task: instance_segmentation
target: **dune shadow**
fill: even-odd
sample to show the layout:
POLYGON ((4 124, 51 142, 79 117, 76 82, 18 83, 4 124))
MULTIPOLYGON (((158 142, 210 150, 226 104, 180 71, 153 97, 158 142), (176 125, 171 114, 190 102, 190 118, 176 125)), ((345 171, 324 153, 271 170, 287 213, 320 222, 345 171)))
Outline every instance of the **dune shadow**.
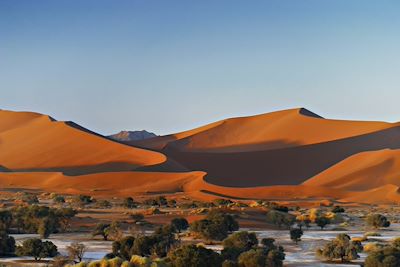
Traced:
POLYGON ((388 149, 400 149, 400 126, 391 128, 371 133, 323 143, 278 149, 273 150, 229 153, 181 152, 168 146, 163 152, 190 170, 200 170, 208 173, 205 179, 209 183, 222 186, 239 187, 251 187, 277 185, 294 185, 299 184, 332 166, 348 157, 361 152, 388 149))

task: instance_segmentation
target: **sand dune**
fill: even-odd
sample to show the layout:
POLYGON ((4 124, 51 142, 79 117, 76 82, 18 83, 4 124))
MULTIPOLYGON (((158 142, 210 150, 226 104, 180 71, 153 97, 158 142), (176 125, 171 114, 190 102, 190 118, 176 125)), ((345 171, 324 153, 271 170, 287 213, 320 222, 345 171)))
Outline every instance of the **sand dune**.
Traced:
POLYGON ((147 140, 143 147, 149 146, 153 149, 158 149, 190 170, 201 170, 207 173, 203 184, 198 185, 204 198, 208 194, 217 194, 234 197, 270 197, 289 196, 293 198, 310 197, 329 197, 347 199, 346 194, 356 197, 360 193, 381 188, 374 193, 385 201, 396 199, 394 192, 390 198, 380 196, 377 192, 384 192, 385 185, 400 186, 397 176, 400 170, 400 127, 398 123, 348 121, 324 119, 305 109, 293 109, 249 117, 228 119, 199 128, 195 130, 147 140), (162 142, 162 146, 151 146, 162 142))
POLYGON ((113 172, 99 173, 75 176, 68 176, 58 172, 31 172, 27 173, 16 172, 12 173, 0 173, 0 187, 4 190, 16 190, 27 189, 68 194, 85 194, 97 196, 106 196, 110 197, 117 196, 129 196, 139 194, 161 194, 183 192, 183 186, 187 183, 203 177, 205 173, 199 172, 175 173, 151 172, 113 172))
POLYGON ((274 112, 255 116, 228 119, 207 125, 193 130, 162 137, 153 138, 140 143, 143 147, 158 148, 170 148, 181 151, 189 152, 211 152, 216 153, 258 151, 268 150, 292 147, 314 144, 356 136, 389 128, 395 125, 383 122, 369 122, 349 121, 331 120, 325 119, 305 109, 301 108, 274 112), (153 144, 158 144, 162 140, 163 146, 153 144))
POLYGON ((400 186, 400 181, 399 177, 400 171, 400 150, 394 150, 387 149, 383 150, 365 152, 357 154, 348 158, 308 180, 303 183, 304 185, 313 186, 320 186, 351 191, 364 191, 379 187, 388 184, 400 186))
POLYGON ((79 128, 76 124, 56 121, 48 116, 27 112, 22 112, 0 111, 0 164, 4 167, 11 170, 44 170, 49 169, 53 171, 73 171, 75 168, 78 172, 85 168, 90 172, 96 172, 96 165, 102 170, 131 170, 139 166, 151 165, 161 163, 167 159, 163 154, 146 150, 131 147, 111 141, 101 136, 79 128))
POLYGON ((382 204, 393 203, 400 204, 400 191, 398 186, 390 184, 387 184, 367 191, 350 194, 348 196, 340 200, 342 201, 353 202, 357 203, 378 204, 382 204))
POLYGON ((94 195, 123 196, 138 194, 149 194, 182 192, 194 198, 209 199, 224 197, 239 199, 272 199, 309 200, 334 199, 343 201, 375 203, 399 202, 400 172, 400 123, 343 121, 325 119, 305 109, 293 109, 248 117, 227 119, 185 132, 138 141, 128 142, 131 146, 115 142, 71 122, 58 122, 48 116, 35 113, 23 112, 0 111, 0 187, 11 190, 25 188, 64 193, 86 193, 94 195))
POLYGON ((249 152, 231 153, 217 153, 183 152, 172 149, 168 149, 162 150, 165 154, 177 161, 191 170, 201 170, 208 173, 206 178, 208 182, 224 186, 245 187, 276 185, 292 185, 299 184, 307 180, 349 157, 355 154, 366 151, 386 149, 386 148, 395 149, 400 148, 400 127, 394 127, 388 129, 363 135, 316 144, 271 150, 249 152))

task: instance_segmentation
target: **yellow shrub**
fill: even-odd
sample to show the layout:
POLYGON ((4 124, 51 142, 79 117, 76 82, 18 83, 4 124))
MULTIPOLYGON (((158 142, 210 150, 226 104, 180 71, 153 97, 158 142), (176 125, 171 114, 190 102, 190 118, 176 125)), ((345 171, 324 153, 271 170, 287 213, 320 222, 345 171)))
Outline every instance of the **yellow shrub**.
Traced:
POLYGON ((88 266, 89 267, 100 267, 101 266, 101 262, 99 261, 93 261, 89 263, 88 266))
POLYGON ((313 208, 309 210, 309 219, 313 222, 315 222, 316 219, 321 216, 322 213, 321 210, 314 208, 313 208))
POLYGON ((121 265, 121 267, 135 267, 134 264, 128 261, 124 261, 121 265))
POLYGON ((383 246, 384 245, 375 242, 373 243, 368 243, 364 245, 364 252, 370 252, 375 251, 382 248, 383 246))
POLYGON ((123 262, 124 261, 120 258, 118 257, 114 257, 116 258, 111 259, 107 262, 109 262, 109 267, 120 267, 123 262))
POLYGON ((146 257, 142 257, 137 255, 133 255, 131 258, 130 262, 134 264, 135 267, 149 267, 151 263, 151 261, 150 259, 146 257))

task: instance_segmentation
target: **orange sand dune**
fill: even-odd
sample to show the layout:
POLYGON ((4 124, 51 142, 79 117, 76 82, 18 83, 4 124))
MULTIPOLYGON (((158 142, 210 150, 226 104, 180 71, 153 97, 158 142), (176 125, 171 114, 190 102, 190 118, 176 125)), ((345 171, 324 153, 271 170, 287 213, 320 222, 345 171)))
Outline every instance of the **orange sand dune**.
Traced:
POLYGON ((400 123, 344 121, 324 119, 305 109, 292 109, 248 117, 229 119, 204 126, 191 131, 148 139, 138 145, 142 146, 157 149, 179 164, 189 170, 199 170, 207 172, 206 181, 212 184, 230 187, 248 187, 278 185, 296 185, 304 182, 349 157, 362 152, 385 149, 400 149, 400 123))
POLYGON ((206 180, 210 183, 223 186, 240 187, 247 187, 277 185, 294 185, 302 183, 347 158, 361 152, 385 149, 387 148, 396 149, 400 148, 400 126, 390 128, 362 135, 315 144, 271 150, 247 152, 225 153, 184 152, 170 148, 162 151, 169 157, 191 170, 201 170, 207 172, 206 180))
POLYGON ((126 196, 138 194, 145 194, 149 193, 160 194, 182 192, 185 184, 202 178, 205 174, 201 172, 173 173, 141 172, 115 172, 99 173, 75 176, 68 176, 58 172, 31 172, 27 173, 15 172, 13 173, 0 173, 0 187, 4 190, 10 190, 27 189, 70 194, 86 194, 98 196, 106 196, 110 197, 117 196, 126 196))
POLYGON ((25 189, 68 194, 87 194, 97 196, 126 196, 140 194, 166 194, 170 193, 183 192, 192 197, 198 199, 205 199, 209 200, 217 198, 226 197, 237 199, 301 199, 342 198, 347 196, 347 194, 338 190, 334 192, 326 188, 309 186, 283 186, 252 188, 233 188, 223 187, 207 184, 203 179, 205 173, 201 172, 172 173, 154 172, 113 172, 101 173, 73 176, 68 176, 58 172, 15 172, 11 173, 0 173, 0 187, 4 190, 16 190, 25 189))
POLYGON ((166 136, 152 138, 141 142, 137 142, 138 145, 155 149, 162 149, 166 146, 180 151, 201 152, 212 152, 216 153, 257 151, 292 147, 304 145, 314 144, 351 137, 389 128, 395 126, 396 124, 381 122, 368 122, 352 121, 332 120, 324 119, 313 113, 305 109, 291 109, 254 116, 228 119, 207 125, 193 130, 166 136))
POLYGON ((335 165, 303 183, 304 185, 311 186, 320 186, 351 191, 364 191, 379 187, 383 185, 390 184, 397 186, 400 186, 400 181, 399 177, 400 171, 400 150, 392 150, 386 149, 384 150, 363 152, 350 157, 335 165))
POLYGON ((340 200, 342 201, 353 202, 357 203, 380 204, 394 203, 399 204, 400 202, 400 190, 398 186, 390 184, 385 185, 363 192, 358 192, 351 194, 347 197, 340 200))
POLYGON ((27 112, 22 112, 0 111, 0 165, 8 169, 15 170, 45 170, 47 169, 67 171, 85 169, 89 172, 95 172, 97 165, 102 171, 109 170, 130 170, 140 166, 151 165, 160 163, 166 160, 166 157, 160 153, 127 146, 107 139, 69 122, 59 122, 54 120, 48 116, 27 112))
POLYGON ((137 194, 159 194, 182 192, 197 199, 210 199, 224 197, 239 199, 317 200, 326 198, 352 202, 375 203, 400 202, 399 192, 400 182, 397 176, 400 171, 400 123, 342 121, 324 119, 305 109, 293 109, 255 116, 223 120, 185 132, 133 142, 128 146, 108 139, 70 122, 58 122, 48 116, 35 113, 0 111, 0 187, 10 190, 34 189, 52 192, 114 196, 125 196, 137 194))

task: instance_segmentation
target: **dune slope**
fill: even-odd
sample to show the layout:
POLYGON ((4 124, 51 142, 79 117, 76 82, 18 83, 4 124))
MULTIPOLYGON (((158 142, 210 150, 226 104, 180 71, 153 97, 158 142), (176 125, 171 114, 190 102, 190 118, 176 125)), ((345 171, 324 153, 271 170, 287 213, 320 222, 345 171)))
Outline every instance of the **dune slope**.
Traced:
POLYGON ((400 202, 400 178, 400 123, 343 121, 325 119, 305 109, 293 109, 248 117, 236 118, 219 121, 189 131, 137 141, 130 141, 125 144, 110 140, 71 122, 58 122, 48 116, 35 113, 23 112, 0 111, 0 187, 9 190, 24 188, 72 194, 84 193, 96 195, 121 196, 136 194, 157 194, 182 192, 195 198, 208 199, 223 197, 239 199, 288 199, 295 200, 328 198, 344 201, 374 203, 400 202))
POLYGON ((144 147, 161 149, 170 148, 176 150, 187 152, 200 152, 227 153, 270 150, 314 144, 351 137, 374 132, 392 127, 393 124, 382 122, 369 122, 349 121, 331 120, 325 119, 303 108, 273 112, 254 116, 227 119, 188 131, 167 136, 157 137, 149 139, 143 142, 137 142, 136 144, 144 147), (163 145, 159 145, 162 141, 163 145))
POLYGON ((35 113, 23 112, 0 111, 0 164, 5 168, 12 170, 44 170, 77 172, 82 173, 89 172, 120 170, 128 170, 143 166, 157 164, 166 160, 166 157, 160 153, 137 148, 133 148, 107 139, 70 122, 58 122, 48 116, 35 113))

